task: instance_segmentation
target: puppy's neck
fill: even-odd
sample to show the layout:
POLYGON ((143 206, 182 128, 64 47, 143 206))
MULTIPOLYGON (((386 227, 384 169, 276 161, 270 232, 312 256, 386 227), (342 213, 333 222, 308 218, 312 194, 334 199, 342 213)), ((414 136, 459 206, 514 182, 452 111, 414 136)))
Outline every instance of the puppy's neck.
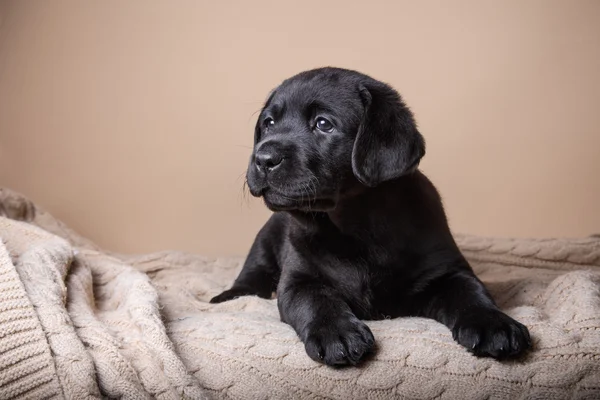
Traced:
POLYGON ((327 212, 327 219, 343 234, 353 236, 357 235, 361 236, 365 233, 374 231, 374 227, 381 224, 392 214, 391 211, 390 197, 396 197, 397 194, 393 183, 387 182, 384 185, 373 188, 368 188, 361 193, 354 196, 343 199, 338 202, 335 208, 327 212))
POLYGON ((393 226, 397 226, 399 221, 403 221, 403 225, 409 224, 412 218, 411 211, 418 202, 420 181, 423 175, 417 171, 408 175, 381 184, 373 188, 364 188, 354 191, 350 196, 345 196, 338 201, 334 209, 316 213, 303 213, 297 217, 309 231, 313 229, 320 231, 336 232, 346 236, 351 236, 363 239, 368 238, 377 241, 376 232, 386 232, 386 236, 394 231, 393 226), (381 229, 387 226, 391 229, 381 229))

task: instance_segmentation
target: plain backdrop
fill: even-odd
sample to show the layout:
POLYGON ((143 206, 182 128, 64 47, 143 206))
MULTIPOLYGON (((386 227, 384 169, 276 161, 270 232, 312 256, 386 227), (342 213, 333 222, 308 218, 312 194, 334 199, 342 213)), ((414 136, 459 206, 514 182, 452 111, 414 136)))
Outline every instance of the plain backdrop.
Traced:
POLYGON ((501 236, 584 236, 600 231, 600 0, 349 1, 269 1, 127 0, 89 1, 31 0, 0 3, 0 185, 23 193, 80 232, 110 250, 135 253, 175 249, 210 255, 244 255, 260 226, 270 216, 261 201, 242 196, 243 177, 251 150, 254 119, 269 91, 283 79, 305 69, 329 65, 356 69, 396 86, 414 112, 429 147, 421 167, 442 193, 452 229, 456 232, 501 236))

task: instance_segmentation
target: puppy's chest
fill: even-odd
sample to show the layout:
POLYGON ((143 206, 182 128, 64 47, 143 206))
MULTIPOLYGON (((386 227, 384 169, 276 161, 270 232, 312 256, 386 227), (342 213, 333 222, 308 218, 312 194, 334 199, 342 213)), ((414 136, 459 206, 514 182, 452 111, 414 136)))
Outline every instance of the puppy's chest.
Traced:
POLYGON ((318 266, 320 279, 336 290, 352 308, 355 314, 361 318, 370 318, 373 311, 373 306, 374 294, 372 288, 372 278, 367 264, 364 260, 356 259, 339 258, 335 256, 331 255, 322 258, 318 266))
POLYGON ((345 299, 360 319, 379 319, 398 314, 397 307, 402 300, 403 294, 408 293, 411 282, 411 278, 408 267, 411 262, 410 257, 403 255, 390 255, 380 250, 375 252, 360 248, 356 245, 353 247, 347 247, 345 251, 337 251, 330 249, 322 253, 321 261, 318 265, 322 275, 345 299))

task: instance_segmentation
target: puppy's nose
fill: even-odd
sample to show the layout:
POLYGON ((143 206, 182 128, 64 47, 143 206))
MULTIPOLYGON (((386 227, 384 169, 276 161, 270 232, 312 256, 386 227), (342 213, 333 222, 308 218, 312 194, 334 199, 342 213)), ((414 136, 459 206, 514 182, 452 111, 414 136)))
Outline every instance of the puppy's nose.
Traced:
POLYGON ((260 151, 255 154, 255 163, 257 168, 262 172, 266 173, 271 171, 278 167, 282 163, 283 159, 282 156, 270 151, 260 151))

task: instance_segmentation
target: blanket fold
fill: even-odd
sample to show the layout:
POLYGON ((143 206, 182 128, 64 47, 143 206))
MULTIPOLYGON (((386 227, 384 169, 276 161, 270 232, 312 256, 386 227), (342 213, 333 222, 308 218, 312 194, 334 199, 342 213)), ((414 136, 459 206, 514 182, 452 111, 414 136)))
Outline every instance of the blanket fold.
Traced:
POLYGON ((0 399, 76 399, 101 398, 148 399, 388 399, 395 398, 418 399, 600 399, 600 238, 558 239, 504 239, 457 235, 458 244, 503 310, 529 327, 535 350, 521 360, 505 362, 476 358, 454 342, 448 329, 430 319, 410 318, 368 322, 379 344, 375 358, 356 368, 334 369, 311 361, 292 329, 279 321, 275 300, 246 297, 213 306, 207 301, 232 283, 241 267, 242 258, 207 258, 174 251, 143 255, 112 255, 76 233, 22 196, 7 189, 0 189, 0 399))

